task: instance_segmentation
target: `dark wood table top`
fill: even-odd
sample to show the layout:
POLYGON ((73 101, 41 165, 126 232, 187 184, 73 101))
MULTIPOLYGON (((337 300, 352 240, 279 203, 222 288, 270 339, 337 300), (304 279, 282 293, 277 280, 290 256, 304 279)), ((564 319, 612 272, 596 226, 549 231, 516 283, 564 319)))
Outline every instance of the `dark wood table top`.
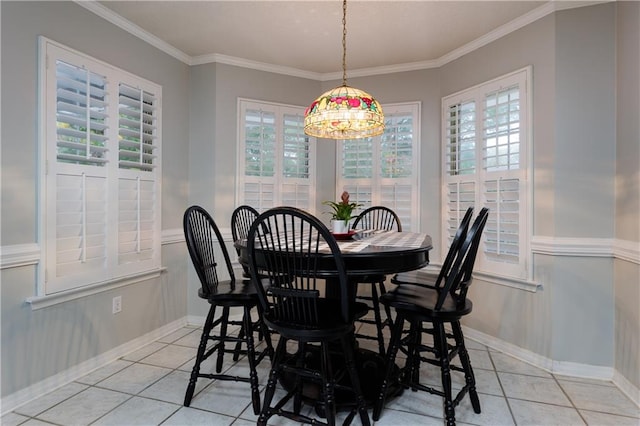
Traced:
MULTIPOLYGON (((354 278, 364 276, 381 274, 385 275, 414 270, 429 265, 429 252, 432 247, 431 237, 427 234, 407 232, 387 231, 360 231, 353 235, 350 239, 337 241, 342 253, 349 277, 354 278)), ((235 245, 239 250, 239 262, 244 265, 248 264, 248 254, 246 250, 246 240, 235 241, 235 245)), ((330 254, 327 252, 327 264, 331 265, 330 254)), ((333 269, 328 265, 327 271, 333 269)))

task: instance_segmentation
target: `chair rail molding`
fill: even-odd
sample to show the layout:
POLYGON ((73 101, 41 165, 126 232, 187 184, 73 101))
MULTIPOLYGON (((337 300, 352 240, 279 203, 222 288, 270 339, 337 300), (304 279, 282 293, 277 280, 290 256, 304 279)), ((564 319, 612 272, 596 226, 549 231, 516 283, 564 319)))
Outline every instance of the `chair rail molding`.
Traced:
POLYGON ((584 238, 566 237, 534 236, 531 240, 531 249, 534 254, 540 254, 556 256, 599 257, 608 257, 626 261, 640 265, 640 242, 636 242, 625 240, 605 238, 584 238))
POLYGON ((182 228, 174 228, 172 229, 162 230, 161 239, 161 244, 164 245, 185 242, 184 233, 182 228))
POLYGON ((13 268, 18 267, 35 265, 39 263, 41 255, 40 245, 36 243, 30 243, 26 244, 21 244, 4 246, 0 246, 0 269, 13 268))

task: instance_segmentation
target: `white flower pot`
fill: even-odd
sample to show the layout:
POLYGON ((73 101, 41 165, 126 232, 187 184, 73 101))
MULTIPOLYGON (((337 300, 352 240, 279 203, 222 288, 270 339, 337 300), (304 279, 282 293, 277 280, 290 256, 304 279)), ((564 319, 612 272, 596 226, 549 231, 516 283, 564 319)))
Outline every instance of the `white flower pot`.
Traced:
POLYGON ((349 221, 341 220, 337 220, 335 219, 331 221, 332 227, 332 232, 335 234, 343 234, 348 233, 348 226, 349 221))

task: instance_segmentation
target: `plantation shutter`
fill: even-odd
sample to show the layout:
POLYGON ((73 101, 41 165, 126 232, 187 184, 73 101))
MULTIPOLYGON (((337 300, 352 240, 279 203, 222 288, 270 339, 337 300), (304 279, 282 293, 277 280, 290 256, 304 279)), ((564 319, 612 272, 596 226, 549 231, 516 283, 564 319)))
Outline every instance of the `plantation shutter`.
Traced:
POLYGON ((308 211, 313 208, 310 195, 312 191, 310 184, 310 148, 309 139, 304 133, 304 118, 303 114, 297 113, 285 113, 283 115, 283 140, 282 195, 281 197, 283 205, 292 206, 308 211))
POLYGON ((356 213, 375 205, 382 205, 391 208, 399 217, 404 231, 418 230, 418 192, 417 185, 418 155, 416 142, 418 109, 417 104, 384 106, 385 114, 385 132, 377 137, 340 141, 338 147, 340 168, 336 192, 338 197, 344 190, 350 193, 350 200, 363 205, 356 213))
POLYGON ((415 168, 414 157, 414 142, 413 138, 414 128, 413 115, 411 111, 399 111, 397 112, 388 112, 385 117, 385 130, 380 140, 379 186, 378 193, 379 199, 378 204, 386 206, 395 211, 399 218, 404 230, 417 229, 412 225, 414 213, 417 209, 415 205, 417 198, 417 185, 415 185, 414 172, 415 168))
POLYGON ((108 162, 107 130, 109 125, 109 118, 107 92, 108 82, 104 70, 74 61, 64 50, 57 50, 47 68, 47 105, 46 126, 47 138, 53 142, 47 145, 47 173, 53 184, 47 191, 47 211, 56 213, 47 215, 46 276, 46 293, 53 293, 83 285, 85 280, 102 279, 107 278, 107 197, 108 191, 106 166, 108 162))
POLYGON ((119 84, 118 131, 119 151, 118 158, 119 174, 118 197, 118 265, 133 264, 150 261, 154 258, 156 245, 154 239, 156 235, 154 227, 158 222, 155 217, 157 185, 156 181, 157 155, 157 132, 156 123, 158 112, 158 100, 152 92, 126 84, 119 84))
POLYGON ((446 241, 451 242, 468 207, 476 207, 476 182, 475 174, 477 170, 476 135, 476 112, 475 101, 464 101, 445 107, 445 126, 444 131, 445 137, 444 152, 445 184, 444 217, 446 241))
POLYGON ((527 168, 525 158, 527 119, 527 71, 520 71, 503 78, 497 79, 459 94, 443 99, 443 178, 444 182, 443 199, 443 216, 447 225, 443 231, 443 240, 450 242, 467 208, 473 206, 477 212, 483 207, 489 207, 490 213, 483 235, 483 244, 478 257, 478 269, 496 274, 520 279, 525 278, 529 272, 526 265, 527 229, 527 168))
POLYGON ((315 181, 314 160, 315 150, 303 130, 303 112, 302 108, 239 99, 240 132, 237 199, 239 204, 248 204, 261 212, 280 205, 292 206, 311 211, 315 206, 315 181))
POLYGON ((146 272, 160 267, 159 138, 159 107, 160 87, 41 37, 41 66, 44 77, 41 85, 44 134, 42 145, 45 160, 43 198, 44 259, 38 294, 51 294, 104 282, 127 275, 146 272))
POLYGON ((245 148, 244 155, 244 204, 248 204, 260 211, 264 211, 275 206, 276 158, 276 125, 274 112, 260 109, 246 109, 244 116, 244 144, 245 148))
POLYGON ((520 249, 522 245, 520 219, 526 213, 521 208, 522 184, 524 174, 520 156, 521 142, 520 86, 516 84, 495 90, 486 94, 483 103, 483 120, 482 125, 483 143, 482 148, 483 180, 483 204, 491 210, 484 234, 484 255, 487 261, 502 263, 501 268, 511 274, 524 267, 520 249))

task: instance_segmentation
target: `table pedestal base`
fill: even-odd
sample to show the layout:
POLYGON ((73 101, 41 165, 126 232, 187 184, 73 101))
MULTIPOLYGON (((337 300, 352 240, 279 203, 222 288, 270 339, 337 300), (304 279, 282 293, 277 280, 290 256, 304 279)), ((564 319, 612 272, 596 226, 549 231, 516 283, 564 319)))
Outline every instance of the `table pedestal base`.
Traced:
MULTIPOLYGON (((375 352, 364 349, 357 349, 355 356, 355 360, 361 386, 368 408, 372 408, 378 397, 380 386, 386 372, 385 359, 375 352)), ((332 359, 334 371, 340 372, 335 393, 337 411, 349 411, 355 406, 355 398, 351 386, 349 375, 344 365, 344 358, 342 354, 336 353, 332 359)), ((324 417, 324 408, 321 396, 321 385, 315 382, 305 381, 303 385, 303 398, 305 402, 314 405, 317 415, 324 417)), ((319 348, 313 348, 308 353, 306 359, 307 365, 313 369, 319 368, 319 348)), ((401 394, 403 390, 402 386, 392 385, 387 390, 387 400, 401 394)), ((295 378, 286 376, 281 382, 284 388, 288 390, 292 389, 295 378)), ((392 373, 397 376, 400 372, 397 366, 392 373)), ((295 358, 292 354, 291 363, 295 362, 295 358)))

